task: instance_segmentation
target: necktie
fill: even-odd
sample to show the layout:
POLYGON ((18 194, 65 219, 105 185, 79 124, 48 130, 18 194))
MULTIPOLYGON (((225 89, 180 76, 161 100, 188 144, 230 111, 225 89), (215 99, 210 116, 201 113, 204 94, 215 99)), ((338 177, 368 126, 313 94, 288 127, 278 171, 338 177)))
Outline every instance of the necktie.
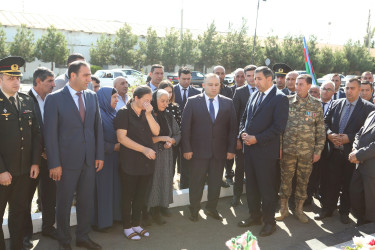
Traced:
POLYGON ((209 100, 210 102, 209 107, 209 111, 211 118, 212 122, 216 121, 215 120, 215 111, 213 103, 214 99, 210 98, 209 100))
POLYGON ((296 92, 291 92, 290 95, 294 95, 295 93, 296 92))
POLYGON ((323 114, 324 112, 325 105, 328 103, 323 102, 322 102, 323 114))
POLYGON ((12 95, 11 97, 10 95, 9 100, 11 103, 13 108, 17 111, 18 111, 17 107, 15 103, 15 99, 12 95))
POLYGON ((82 122, 84 122, 85 116, 85 110, 82 98, 82 94, 81 92, 77 92, 76 95, 77 95, 79 99, 78 100, 79 107, 79 111, 81 118, 82 122))
POLYGON ((250 88, 252 89, 252 90, 251 94, 255 92, 255 87, 250 88))
POLYGON ((337 91, 334 95, 334 98, 332 99, 337 100, 338 98, 337 99, 338 95, 338 94, 337 91))
POLYGON ((345 113, 340 122, 339 127, 339 133, 341 134, 343 133, 349 119, 351 109, 352 105, 353 104, 347 104, 349 105, 345 113))
POLYGON ((265 94, 262 92, 260 97, 257 102, 255 111, 258 109, 262 102, 263 98, 265 94))
POLYGON ((185 88, 183 88, 183 92, 182 103, 182 108, 184 108, 186 104, 187 99, 186 98, 186 93, 187 89, 185 88))

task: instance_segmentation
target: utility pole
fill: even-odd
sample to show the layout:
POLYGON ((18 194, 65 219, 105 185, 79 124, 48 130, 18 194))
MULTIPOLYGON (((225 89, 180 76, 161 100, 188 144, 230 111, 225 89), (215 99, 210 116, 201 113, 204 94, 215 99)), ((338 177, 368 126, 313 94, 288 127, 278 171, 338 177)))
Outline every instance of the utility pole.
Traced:
POLYGON ((180 40, 184 39, 183 38, 183 0, 182 0, 181 13, 181 21, 180 36, 180 40))
POLYGON ((369 54, 370 52, 371 36, 371 32, 372 34, 371 29, 370 20, 371 16, 370 9, 369 10, 368 22, 367 27, 367 43, 369 54))
MULTIPOLYGON (((258 0, 257 9, 256 22, 254 36, 253 44, 252 59, 252 64, 254 64, 255 60, 255 51, 256 39, 257 23, 258 19, 259 5, 260 0, 258 0)), ((267 0, 262 0, 265 1, 267 0)))

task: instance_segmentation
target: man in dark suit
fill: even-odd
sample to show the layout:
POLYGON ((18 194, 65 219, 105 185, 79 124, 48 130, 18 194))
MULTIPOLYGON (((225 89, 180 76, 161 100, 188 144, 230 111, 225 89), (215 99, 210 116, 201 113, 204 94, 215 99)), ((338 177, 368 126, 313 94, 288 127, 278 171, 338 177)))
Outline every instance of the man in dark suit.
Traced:
POLYGON ((215 66, 213 70, 213 73, 219 76, 220 80, 220 90, 219 94, 232 99, 233 95, 231 88, 224 84, 225 74, 225 69, 223 66, 217 65, 219 66, 215 66))
POLYGON ((335 100, 339 99, 344 98, 346 97, 345 92, 343 88, 341 88, 341 78, 339 74, 335 73, 331 78, 331 80, 335 85, 335 92, 332 98, 335 100))
MULTIPOLYGON (((9 203, 8 224, 10 236, 10 249, 20 250, 23 246, 24 227, 28 206, 28 194, 31 184, 31 179, 36 179, 39 173, 40 157, 41 153, 40 138, 40 132, 33 102, 31 98, 27 95, 19 92, 21 72, 20 68, 24 65, 25 61, 22 57, 8 57, 0 60, 0 157, 0 224, 2 225, 4 213, 7 205, 9 203)), ((0 229, 0 249, 5 249, 5 242, 2 227, 0 229)))
POLYGON ((258 91, 251 96, 247 105, 240 123, 240 135, 244 145, 244 153, 245 165, 247 198, 250 216, 249 218, 238 223, 239 227, 246 227, 254 225, 260 225, 262 222, 262 216, 265 224, 260 232, 260 236, 267 236, 272 234, 276 229, 275 216, 274 218, 280 181, 280 168, 279 164, 280 154, 280 137, 286 127, 288 116, 289 103, 287 97, 279 90, 272 83, 273 71, 267 67, 263 66, 255 69, 255 80, 258 91))
POLYGON ((158 87, 160 83, 163 79, 164 73, 164 68, 162 65, 158 64, 155 64, 151 66, 151 70, 149 74, 150 78, 151 76, 151 81, 148 83, 146 84, 152 89, 153 93, 158 87))
MULTIPOLYGON (((237 88, 234 94, 233 101, 236 112, 237 122, 237 127, 239 127, 240 123, 242 117, 250 96, 257 90, 255 86, 254 77, 256 66, 254 65, 249 65, 244 68, 244 72, 247 84, 241 87, 237 88)), ((233 187, 233 197, 231 205, 235 207, 239 205, 240 199, 240 195, 241 197, 243 191, 244 169, 244 158, 242 148, 242 142, 240 137, 237 137, 236 152, 235 160, 236 164, 235 174, 235 179, 233 187)))
POLYGON ((357 226, 371 222, 375 222, 375 203, 374 199, 375 195, 375 121, 375 112, 369 113, 369 115, 364 124, 356 136, 353 145, 353 150, 349 155, 349 159, 351 163, 356 164, 356 168, 351 181, 350 192, 350 198, 352 206, 352 213, 357 219, 357 226))
MULTIPOLYGON (((181 67, 178 72, 179 80, 179 84, 174 86, 175 98, 175 102, 178 104, 182 115, 188 98, 197 95, 201 93, 200 91, 191 85, 192 73, 190 69, 186 67, 181 67)), ((180 189, 185 189, 189 187, 190 165, 190 161, 187 160, 180 154, 177 160, 179 160, 178 165, 181 165, 180 173, 180 189)), ((178 145, 180 151, 180 144, 179 146, 178 145)))
POLYGON ((50 70, 44 67, 39 67, 34 71, 33 78, 33 86, 28 93, 34 102, 35 112, 41 132, 41 143, 42 153, 40 157, 41 158, 40 173, 38 178, 31 181, 31 185, 29 195, 29 208, 26 217, 24 242, 24 247, 31 248, 33 247, 31 240, 33 233, 33 227, 31 215, 31 208, 32 200, 36 189, 39 183, 40 187, 38 191, 41 195, 42 217, 42 235, 49 237, 53 239, 57 239, 57 235, 56 230, 53 225, 55 224, 56 187, 55 182, 49 177, 49 173, 45 149, 43 134, 43 124, 44 102, 46 96, 51 93, 55 85, 54 80, 54 73, 50 70))
POLYGON ((56 183, 57 188, 56 201, 56 210, 57 232, 60 245, 60 249, 71 249, 70 243, 71 239, 70 234, 70 211, 74 193, 76 190, 77 200, 77 214, 76 245, 80 247, 84 247, 88 249, 101 249, 100 245, 97 244, 88 237, 92 220, 95 174, 102 169, 104 158, 104 145, 102 125, 97 97, 93 91, 87 90, 87 86, 91 79, 90 65, 86 62, 78 61, 71 64, 68 69, 69 79, 69 84, 62 89, 47 96, 45 104, 44 121, 44 136, 46 147, 50 176, 56 183))
POLYGON ((328 144, 330 152, 329 163, 327 168, 326 189, 326 193, 322 202, 322 211, 314 217, 317 221, 331 216, 336 208, 338 199, 340 195, 340 205, 339 209, 340 215, 340 220, 344 225, 350 222, 349 216, 350 209, 349 188, 352 175, 355 168, 354 164, 349 162, 348 155, 352 150, 352 146, 356 134, 363 125, 369 113, 375 109, 374 105, 364 100, 359 97, 360 89, 360 80, 352 77, 346 85, 346 97, 333 102, 325 117, 325 125, 327 133, 328 144))
POLYGON ((226 159, 233 159, 235 155, 236 132, 237 130, 235 112, 232 100, 223 96, 219 95, 220 87, 220 81, 217 75, 211 73, 206 76, 203 85, 206 92, 189 98, 185 107, 182 119, 182 150, 184 158, 191 161, 190 186, 189 193, 191 220, 197 222, 200 208, 200 204, 206 179, 208 180, 208 200, 205 211, 207 215, 219 220, 223 219, 216 209, 219 197, 224 166, 226 159))
POLYGON ((291 71, 287 73, 285 80, 286 84, 286 88, 282 89, 282 92, 286 95, 294 95, 296 93, 296 89, 295 84, 296 86, 296 80, 298 76, 298 73, 295 71, 291 71))
POLYGON ((373 101, 374 86, 373 85, 370 81, 361 81, 361 89, 360 96, 361 98, 374 104, 373 101))

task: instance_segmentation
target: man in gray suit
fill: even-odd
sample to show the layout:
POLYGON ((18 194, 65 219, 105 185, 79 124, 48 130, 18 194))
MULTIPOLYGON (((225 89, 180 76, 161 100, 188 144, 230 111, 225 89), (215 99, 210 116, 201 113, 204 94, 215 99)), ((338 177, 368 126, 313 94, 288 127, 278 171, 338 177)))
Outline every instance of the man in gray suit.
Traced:
POLYGON ((70 210, 75 190, 77 197, 77 216, 76 245, 80 247, 84 247, 88 249, 100 249, 102 248, 88 237, 91 221, 93 205, 95 174, 103 168, 104 153, 103 132, 97 97, 93 91, 86 90, 91 78, 90 65, 83 61, 75 61, 68 67, 69 84, 62 89, 47 96, 45 104, 44 121, 44 135, 46 146, 47 155, 51 178, 56 181, 57 188, 56 201, 56 216, 58 237, 60 244, 60 249, 71 249, 70 243, 71 239, 69 230, 70 224, 70 210))
POLYGON ((375 203, 374 199, 375 195, 375 167, 374 169, 375 161, 375 111, 370 113, 361 129, 356 136, 353 145, 353 150, 349 155, 350 162, 356 164, 356 169, 353 174, 350 189, 350 197, 352 208, 352 213, 357 219, 357 226, 371 222, 375 222, 375 203))

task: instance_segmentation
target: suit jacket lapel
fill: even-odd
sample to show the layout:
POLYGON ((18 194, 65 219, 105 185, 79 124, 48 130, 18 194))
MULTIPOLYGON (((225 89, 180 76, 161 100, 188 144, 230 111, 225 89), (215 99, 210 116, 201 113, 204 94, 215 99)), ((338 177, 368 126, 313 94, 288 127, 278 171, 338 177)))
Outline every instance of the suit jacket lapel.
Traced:
POLYGON ((373 119, 375 115, 375 112, 372 116, 367 118, 367 119, 369 122, 364 124, 365 129, 363 130, 362 134, 364 134, 370 131, 371 131, 371 129, 375 127, 375 123, 374 121, 371 125, 370 123, 373 119))
POLYGON ((36 114, 39 124, 41 131, 43 130, 43 119, 41 113, 41 112, 38 101, 34 94, 33 93, 31 89, 28 93, 33 99, 34 105, 34 107, 36 114))
POLYGON ((209 120, 212 124, 212 120, 207 106, 206 100, 204 94, 201 94, 200 101, 202 106, 203 104, 204 108, 202 109, 204 109, 206 114, 209 118, 209 120))
POLYGON ((82 123, 82 121, 79 111, 73 98, 69 91, 68 86, 65 86, 63 90, 63 92, 66 96, 67 101, 66 105, 70 106, 69 108, 73 110, 73 114, 74 112, 75 114, 79 119, 82 123))
MULTIPOLYGON (((262 102, 255 112, 253 116, 253 117, 268 103, 276 93, 276 87, 273 87, 273 88, 268 94, 265 99, 262 100, 262 102)), ((256 106, 256 105, 257 104, 253 105, 256 106)))
POLYGON ((352 113, 346 125, 347 128, 351 122, 356 118, 361 111, 360 111, 363 107, 364 105, 361 99, 362 98, 358 98, 358 100, 354 109, 352 112, 352 113))
POLYGON ((219 95, 218 98, 218 103, 219 109, 217 115, 215 119, 215 123, 223 114, 223 102, 222 97, 221 99, 219 95))

